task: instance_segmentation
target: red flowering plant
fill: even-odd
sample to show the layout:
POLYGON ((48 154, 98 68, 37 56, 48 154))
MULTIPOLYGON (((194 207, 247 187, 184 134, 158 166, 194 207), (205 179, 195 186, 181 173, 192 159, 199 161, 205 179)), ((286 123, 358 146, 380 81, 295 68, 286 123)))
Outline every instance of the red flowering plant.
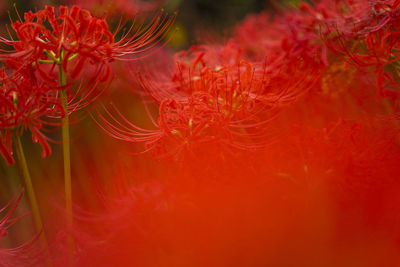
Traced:
POLYGON ((332 50, 363 71, 368 73, 373 72, 376 78, 379 95, 384 97, 388 97, 393 100, 397 100, 399 95, 398 91, 400 78, 398 73, 399 67, 399 49, 400 1, 389 0, 387 1, 357 1, 348 3, 348 9, 356 9, 360 15, 355 17, 349 17, 346 25, 336 23, 333 27, 328 25, 329 32, 331 33, 324 38, 327 44, 332 50))
POLYGON ((52 116, 65 116, 64 109, 58 98, 60 88, 50 86, 36 77, 33 67, 28 65, 13 71, 8 68, 2 68, 0 71, 0 152, 8 164, 14 163, 14 147, 17 153, 19 166, 22 172, 35 220, 36 230, 42 233, 41 238, 44 251, 48 250, 40 214, 29 171, 22 145, 21 138, 24 131, 29 130, 32 136, 32 140, 42 146, 42 158, 51 155, 51 148, 48 143, 48 139, 42 132, 44 126, 53 124, 48 120, 52 116))
POLYGON ((42 156, 45 157, 51 155, 51 148, 48 143, 48 140, 41 131, 44 125, 52 124, 46 118, 60 114, 63 116, 64 110, 56 97, 60 90, 56 87, 50 87, 46 84, 35 77, 32 68, 21 69, 7 75, 7 71, 4 67, 0 72, 0 152, 9 164, 14 163, 12 143, 13 136, 18 139, 24 131, 29 130, 32 135, 32 140, 39 143, 43 149, 42 156))
MULTIPOLYGON (((118 23, 115 30, 111 31, 105 19, 92 16, 89 11, 75 6, 69 8, 61 5, 58 10, 51 6, 46 7, 34 13, 30 11, 24 14, 24 20, 20 19, 11 25, 17 37, 13 38, 10 33, 10 38, 0 37, 0 43, 4 47, 0 50, 0 59, 8 66, 14 66, 14 76, 18 78, 25 69, 31 70, 40 87, 31 92, 36 98, 9 93, 7 88, 4 98, 11 110, 4 110, 4 137, 1 143, 1 152, 12 163, 9 130, 17 124, 31 130, 35 141, 39 141, 44 149, 44 156, 49 154, 50 150, 45 138, 39 131, 42 124, 41 118, 45 116, 55 116, 62 119, 62 130, 66 203, 66 208, 71 214, 72 208, 69 120, 70 113, 86 106, 95 100, 105 89, 98 90, 98 84, 111 82, 112 76, 111 62, 115 60, 132 60, 149 53, 166 35, 176 16, 166 16, 162 13, 156 16, 146 25, 138 23, 135 17, 129 24, 118 23), (57 88, 62 89, 52 94, 52 98, 42 97, 43 91, 52 90, 57 91, 57 88), (94 67, 94 73, 90 76, 83 72, 90 66, 94 67), (81 86, 74 86, 74 81, 81 77, 81 86), (6 124, 13 119, 15 125, 6 124), (128 28, 123 30, 124 25, 128 28)), ((21 146, 19 150, 20 158, 24 171, 26 182, 31 180, 21 146)), ((36 202, 32 186, 29 192, 31 202, 36 202)), ((38 210, 34 209, 35 217, 40 218, 38 210)), ((41 229, 41 223, 39 218, 37 228, 41 229)), ((68 216, 69 225, 73 217, 68 216)), ((26 94, 30 90, 22 89, 26 94)))
MULTIPOLYGON (((110 31, 105 19, 93 17, 87 10, 74 6, 70 9, 64 6, 60 7, 57 15, 54 7, 47 6, 36 13, 30 12, 25 13, 24 20, 16 21, 11 25, 19 39, 12 39, 0 38, 0 43, 6 46, 1 52, 0 60, 6 61, 8 65, 19 66, 15 69, 28 68, 33 69, 38 79, 52 88, 59 85, 62 89, 58 95, 59 101, 64 106, 64 111, 58 114, 64 114, 63 122, 63 133, 64 147, 69 142, 68 126, 69 122, 69 113, 87 105, 85 101, 91 103, 102 90, 96 93, 97 85, 111 80, 112 72, 109 63, 114 60, 130 56, 134 57, 139 53, 147 53, 159 40, 163 38, 174 20, 174 16, 169 18, 161 14, 157 16, 146 26, 135 27, 135 19, 127 32, 122 34, 119 40, 115 38, 120 32, 122 24, 118 25, 114 33, 110 31), (74 93, 72 84, 67 78, 74 80, 80 76, 87 65, 94 65, 96 69, 94 83, 87 86, 80 86, 74 93), (59 73, 59 79, 54 73, 55 68, 59 73)), ((69 149, 65 147, 67 155, 69 149)))
POLYGON ((271 132, 266 129, 267 124, 276 114, 281 107, 293 102, 309 88, 318 78, 318 72, 310 73, 303 73, 296 70, 300 65, 295 63, 282 65, 280 71, 266 62, 250 62, 240 59, 240 52, 227 45, 227 51, 204 46, 194 48, 188 52, 181 52, 176 54, 177 67, 171 75, 158 79, 154 79, 151 74, 139 74, 146 95, 159 107, 159 116, 157 121, 149 114, 156 130, 147 130, 130 123, 116 108, 112 110, 106 109, 104 115, 97 113, 99 125, 112 136, 118 139, 134 142, 144 142, 146 150, 162 156, 179 154, 183 151, 194 151, 209 143, 238 148, 254 150, 263 146, 270 141, 271 132))
POLYGON ((331 86, 332 76, 345 76, 346 84, 353 80, 354 69, 335 54, 331 52, 328 46, 322 40, 322 36, 329 35, 329 30, 323 25, 330 25, 334 23, 348 27, 348 21, 352 18, 356 19, 362 16, 362 5, 360 5, 361 0, 354 4, 350 10, 347 1, 339 1, 325 0, 313 2, 311 5, 302 1, 297 8, 285 12, 279 16, 273 17, 267 12, 250 16, 236 27, 236 35, 234 39, 243 50, 245 57, 259 59, 268 54, 270 61, 275 62, 279 65, 281 61, 290 61, 294 62, 300 57, 304 62, 301 68, 311 70, 318 67, 321 79, 316 84, 314 92, 321 92, 329 97, 338 95, 340 87, 331 86))
POLYGON ((331 0, 317 2, 313 7, 303 2, 296 8, 272 18, 270 14, 265 12, 260 14, 250 16, 236 27, 236 35, 234 38, 239 45, 243 48, 245 55, 251 58, 259 59, 267 54, 273 56, 277 56, 282 58, 293 57, 301 57, 307 60, 311 64, 317 64, 327 68, 328 62, 327 47, 320 41, 321 25, 331 21, 340 17, 340 12, 335 2, 331 0))
POLYGON ((53 85, 57 83, 56 77, 43 66, 44 62, 60 66, 61 70, 74 79, 78 78, 87 64, 97 65, 97 81, 104 82, 111 80, 111 71, 109 63, 116 59, 120 59, 125 56, 133 56, 140 53, 146 52, 155 45, 159 39, 162 39, 173 21, 173 16, 170 20, 161 14, 157 16, 146 26, 136 28, 134 20, 130 29, 117 41, 115 36, 120 33, 121 25, 112 33, 104 19, 93 17, 89 11, 74 6, 69 10, 66 6, 61 6, 57 16, 54 7, 46 6, 46 8, 35 13, 29 12, 25 13, 25 20, 13 22, 12 26, 18 38, 17 40, 1 38, 1 43, 8 46, 0 57, 3 60, 19 60, 28 65, 35 64, 35 69, 43 80, 53 85))

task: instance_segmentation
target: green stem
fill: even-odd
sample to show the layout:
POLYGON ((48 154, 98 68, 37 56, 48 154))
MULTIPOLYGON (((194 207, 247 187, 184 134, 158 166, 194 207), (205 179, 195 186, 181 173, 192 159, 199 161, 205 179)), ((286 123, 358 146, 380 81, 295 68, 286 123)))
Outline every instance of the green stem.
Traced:
MULTIPOLYGON (((63 150, 64 172, 65 194, 66 201, 67 219, 67 225, 70 229, 73 223, 72 210, 72 181, 71 177, 70 144, 69 120, 68 105, 68 100, 66 91, 65 89, 61 91, 61 99, 62 105, 64 109, 65 115, 62 121, 62 136, 63 150)), ((60 86, 64 86, 67 84, 66 79, 66 74, 62 68, 61 62, 63 61, 63 53, 61 51, 59 61, 59 82, 60 86)), ((72 237, 68 235, 68 244, 69 262, 69 266, 72 266, 73 253, 74 249, 74 243, 72 237)))
POLYGON ((51 266, 51 263, 49 249, 47 241, 45 234, 37 200, 34 190, 30 174, 20 137, 17 133, 15 136, 18 160, 22 173, 31 207, 37 232, 41 234, 39 238, 46 256, 47 262, 47 266, 51 266))
MULTIPOLYGON (((70 150, 70 144, 69 123, 69 119, 67 97, 66 90, 61 90, 61 99, 65 114, 64 118, 62 120, 62 132, 63 146, 64 168, 65 189, 66 201, 66 208, 69 213, 73 212, 72 211, 72 198, 71 177, 71 173, 70 150)), ((66 86, 66 77, 65 73, 62 69, 62 65, 59 65, 60 86, 66 86)), ((68 216, 70 221, 72 220, 72 216, 68 216)))

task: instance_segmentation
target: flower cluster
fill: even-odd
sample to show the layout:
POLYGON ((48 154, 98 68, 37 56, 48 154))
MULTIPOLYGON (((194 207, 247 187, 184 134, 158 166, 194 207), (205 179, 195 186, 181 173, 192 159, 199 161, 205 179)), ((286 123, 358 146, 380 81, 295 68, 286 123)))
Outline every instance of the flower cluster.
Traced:
POLYGON ((240 48, 232 41, 225 46, 196 46, 187 51, 178 52, 175 56, 176 67, 170 74, 156 78, 155 73, 139 73, 139 78, 146 96, 159 106, 158 120, 151 118, 157 130, 146 130, 127 122, 123 115, 117 111, 113 112, 107 110, 107 115, 98 114, 100 126, 112 136, 118 139, 134 142, 144 142, 146 151, 151 151, 158 156, 176 155, 183 151, 193 152, 208 143, 218 144, 224 146, 253 150, 260 148, 271 141, 267 137, 270 133, 267 128, 269 123, 282 108, 291 104, 308 91, 319 78, 318 70, 315 66, 305 67, 305 61, 301 58, 295 61, 282 62, 278 60, 249 61, 242 58, 240 48), (306 68, 304 72, 297 71, 301 66, 306 68))
POLYGON ((40 131, 44 125, 49 124, 48 119, 61 118, 92 103, 104 90, 108 86, 98 86, 103 83, 110 83, 112 78, 112 70, 110 64, 114 60, 135 58, 139 54, 145 53, 165 37, 166 33, 173 22, 174 17, 168 18, 161 13, 145 26, 137 26, 135 19, 124 34, 120 32, 124 25, 118 25, 115 31, 111 32, 105 19, 92 16, 89 11, 76 6, 70 7, 60 6, 58 10, 50 5, 34 13, 30 11, 24 14, 24 19, 12 23, 17 39, 0 37, 0 43, 4 46, 1 50, 0 59, 3 65, 0 75, 0 99, 1 103, 0 112, 0 149, 1 153, 8 163, 13 163, 12 152, 12 135, 16 134, 20 136, 24 130, 29 130, 32 134, 34 142, 39 142, 43 149, 42 157, 50 155, 51 150, 46 138, 40 131), (72 82, 82 76, 79 87, 72 82), (116 35, 122 35, 117 40, 116 35))
POLYGON ((124 34, 120 40, 115 40, 115 36, 119 33, 119 25, 115 33, 111 32, 105 19, 94 17, 86 10, 75 6, 70 9, 61 5, 57 16, 54 7, 46 6, 46 8, 35 13, 29 12, 25 13, 24 21, 17 21, 11 25, 18 36, 18 40, 1 38, 2 43, 12 47, 11 51, 3 50, 4 54, 0 56, 1 60, 15 60, 22 61, 28 65, 36 62, 36 69, 42 79, 49 83, 54 83, 54 78, 42 67, 41 63, 49 63, 61 65, 63 70, 70 75, 72 79, 78 78, 87 63, 94 64, 98 66, 98 79, 102 82, 111 79, 111 70, 108 63, 124 56, 134 55, 148 50, 159 38, 164 36, 165 31, 173 20, 168 20, 160 14, 146 27, 136 29, 135 20, 129 32, 124 34))
POLYGON ((372 1, 368 4, 362 0, 349 2, 346 9, 353 10, 358 10, 359 16, 348 16, 346 25, 337 23, 328 26, 328 38, 326 38, 327 45, 335 52, 360 69, 375 74, 378 91, 380 96, 388 97, 395 101, 398 101, 398 85, 399 77, 398 72, 399 48, 398 43, 399 43, 400 3, 399 1, 372 1))
POLYGON ((52 124, 48 119, 52 116, 56 116, 59 114, 64 117, 64 110, 57 98, 59 87, 50 87, 35 77, 32 69, 26 68, 7 74, 7 69, 0 69, 0 121, 0 150, 2 155, 6 160, 10 164, 14 162, 13 156, 12 139, 14 134, 21 135, 25 130, 29 130, 32 135, 32 140, 39 143, 43 149, 42 156, 45 157, 51 154, 51 149, 46 138, 41 131, 42 126, 52 124))

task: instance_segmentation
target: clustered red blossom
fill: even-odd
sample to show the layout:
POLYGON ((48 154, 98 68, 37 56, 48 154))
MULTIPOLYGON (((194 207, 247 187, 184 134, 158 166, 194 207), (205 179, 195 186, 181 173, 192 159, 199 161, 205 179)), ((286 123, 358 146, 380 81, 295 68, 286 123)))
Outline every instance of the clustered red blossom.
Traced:
POLYGON ((27 69, 21 69, 10 74, 7 74, 7 69, 0 69, 0 122, 0 152, 9 164, 14 163, 13 155, 12 142, 13 134, 21 135, 23 131, 28 130, 31 132, 33 141, 39 143, 43 149, 42 156, 45 157, 51 155, 51 149, 46 138, 41 131, 42 127, 50 123, 45 118, 50 116, 65 113, 55 94, 58 89, 49 86, 36 78, 31 70, 27 69))
POLYGON ((127 56, 144 52, 159 38, 163 36, 171 21, 167 21, 162 15, 157 16, 148 26, 136 29, 134 24, 129 32, 124 34, 120 40, 115 40, 115 35, 119 33, 119 28, 113 34, 109 29, 106 20, 92 16, 89 11, 75 6, 69 8, 61 5, 56 16, 54 7, 46 5, 46 8, 35 13, 30 11, 24 14, 24 21, 17 21, 11 25, 18 36, 17 40, 1 38, 2 43, 12 47, 12 51, 2 50, 1 60, 17 60, 29 65, 36 62, 36 70, 44 81, 55 84, 55 78, 47 71, 42 68, 41 60, 53 60, 55 64, 61 65, 64 71, 70 75, 72 79, 77 79, 87 64, 98 65, 98 81, 103 82, 107 81, 112 77, 109 62, 127 56), (51 27, 46 27, 44 23, 48 23, 51 27), (166 25, 160 24, 161 20, 166 25))
POLYGON ((364 8, 362 16, 358 17, 348 17, 348 23, 354 25, 351 27, 346 27, 342 25, 330 26, 328 34, 333 35, 327 42, 329 47, 335 52, 357 67, 375 75, 378 89, 381 96, 388 97, 397 100, 399 87, 398 82, 398 61, 400 56, 399 51, 399 42, 400 10, 399 12, 400 1, 373 1, 369 3, 369 8, 364 8))
POLYGON ((113 75, 110 65, 112 61, 122 59, 132 59, 146 52, 155 46, 165 35, 173 21, 174 17, 169 18, 160 13, 147 26, 137 26, 134 19, 128 31, 123 33, 118 41, 115 36, 120 33, 123 24, 118 25, 115 31, 111 32, 105 19, 92 16, 89 11, 75 6, 69 8, 61 5, 58 10, 51 6, 47 6, 35 13, 29 11, 24 14, 24 20, 13 22, 12 27, 17 37, 13 39, 10 33, 10 38, 0 37, 0 43, 4 46, 0 51, 0 60, 3 66, 0 73, 0 99, 1 103, 0 112, 0 152, 9 164, 14 163, 12 144, 13 135, 21 135, 26 130, 31 131, 33 142, 39 142, 43 149, 42 157, 50 156, 51 152, 47 137, 41 131, 44 126, 55 123, 49 121, 55 118, 62 118, 66 115, 89 105, 102 93, 107 86, 100 87, 104 83, 110 84, 113 75), (62 84, 60 72, 64 72, 66 76, 65 84, 62 84), (74 80, 81 78, 80 85, 74 85, 74 80), (65 90, 65 97, 61 92, 65 90))
POLYGON ((272 57, 266 57, 262 62, 243 59, 241 48, 233 41, 224 46, 196 46, 187 51, 182 51, 175 54, 174 59, 176 66, 170 75, 161 76, 149 73, 139 74, 141 85, 145 93, 159 108, 159 116, 157 120, 151 119, 158 130, 146 130, 129 123, 120 113, 107 111, 107 116, 100 115, 100 126, 112 136, 118 139, 134 142, 144 142, 146 151, 151 151, 156 155, 169 156, 179 154, 183 151, 194 151, 205 143, 209 143, 242 149, 255 150, 270 142, 266 137, 271 134, 268 130, 268 122, 273 119, 282 108, 293 103, 308 91, 321 78, 317 66, 310 64, 303 58, 293 58, 287 61, 272 57), (299 68, 304 69, 300 73, 299 68))

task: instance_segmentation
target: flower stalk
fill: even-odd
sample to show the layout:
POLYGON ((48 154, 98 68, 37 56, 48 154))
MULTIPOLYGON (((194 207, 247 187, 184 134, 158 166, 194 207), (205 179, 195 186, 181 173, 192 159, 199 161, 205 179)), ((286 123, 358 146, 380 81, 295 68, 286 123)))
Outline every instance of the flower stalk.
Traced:
MULTIPOLYGON (((64 109, 65 115, 62 119, 62 135, 63 153, 64 175, 64 182, 66 203, 67 217, 67 225, 70 229, 73 223, 72 214, 72 185, 71 172, 70 149, 70 141, 69 124, 68 101, 66 89, 61 90, 61 102, 64 109)), ((66 74, 63 69, 61 63, 59 63, 63 61, 63 51, 61 51, 60 56, 58 60, 59 72, 59 83, 62 88, 67 84, 66 79, 66 74)), ((74 245, 72 237, 68 235, 68 254, 70 263, 70 267, 71 266, 73 255, 74 245)))
POLYGON ((22 174, 25 184, 29 200, 33 215, 35 224, 36 231, 40 234, 39 238, 44 252, 46 257, 46 266, 52 266, 50 258, 50 254, 48 245, 41 217, 37 200, 33 186, 31 177, 27 163, 22 144, 20 136, 17 134, 15 134, 16 144, 16 148, 18 161, 22 174))
MULTIPOLYGON (((66 208, 69 213, 68 220, 69 225, 73 224, 72 223, 72 217, 70 216, 72 211, 72 202, 71 173, 70 150, 70 146, 69 123, 68 102, 66 90, 65 89, 61 91, 61 97, 62 105, 65 111, 65 115, 62 119, 62 134, 64 166, 65 191, 66 203, 66 208)), ((63 70, 61 64, 59 66, 59 76, 60 86, 62 87, 66 85, 66 74, 63 70)), ((63 58, 63 52, 60 55, 60 62, 63 58)))

